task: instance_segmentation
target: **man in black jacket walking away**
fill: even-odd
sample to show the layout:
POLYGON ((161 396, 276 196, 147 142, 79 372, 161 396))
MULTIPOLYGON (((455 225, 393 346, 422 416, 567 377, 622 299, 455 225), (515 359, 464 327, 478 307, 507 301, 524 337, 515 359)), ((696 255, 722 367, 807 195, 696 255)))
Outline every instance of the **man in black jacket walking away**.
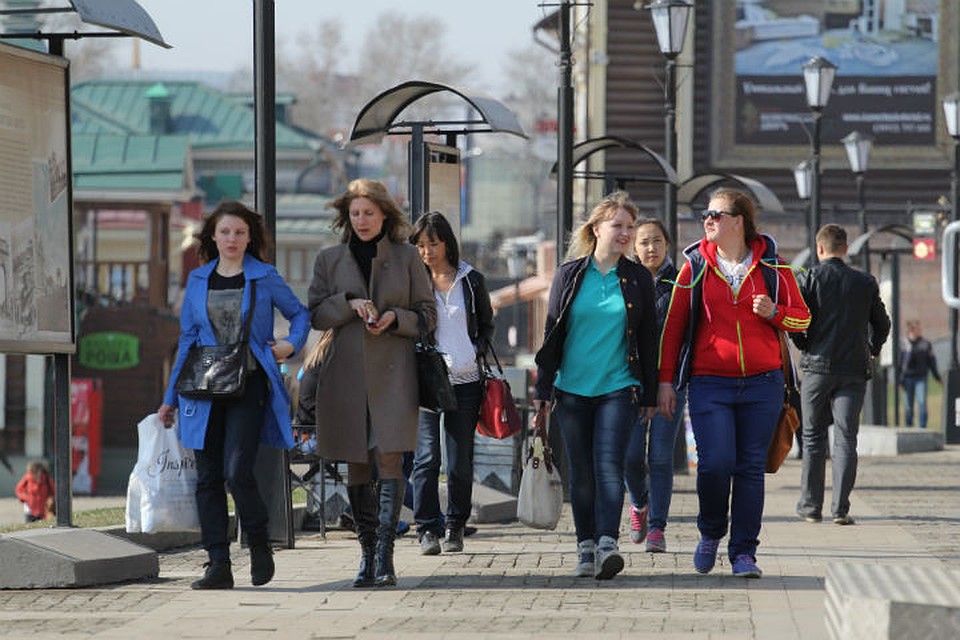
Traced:
POLYGON ((857 467, 857 439, 866 383, 871 374, 871 359, 877 356, 890 331, 891 323, 879 294, 878 284, 872 276, 850 267, 842 261, 847 251, 847 234, 840 225, 826 224, 816 235, 817 252, 820 264, 799 278, 800 290, 811 312, 811 322, 806 332, 789 334, 802 353, 800 365, 803 376, 801 385, 803 458, 800 499, 797 506, 797 514, 808 522, 820 522, 822 517, 829 424, 834 424, 834 443, 832 451, 833 485, 832 517, 835 524, 846 525, 855 523, 849 512, 849 497, 855 482, 857 467))

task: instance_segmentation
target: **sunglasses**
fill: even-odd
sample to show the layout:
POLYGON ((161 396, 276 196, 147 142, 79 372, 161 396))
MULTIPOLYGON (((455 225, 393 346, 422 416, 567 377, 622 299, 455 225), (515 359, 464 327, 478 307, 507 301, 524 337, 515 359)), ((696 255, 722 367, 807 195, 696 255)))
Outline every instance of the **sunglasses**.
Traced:
POLYGON ((732 217, 736 214, 730 212, 715 210, 705 210, 701 212, 701 218, 703 222, 709 219, 716 220, 720 219, 723 216, 728 216, 732 217))

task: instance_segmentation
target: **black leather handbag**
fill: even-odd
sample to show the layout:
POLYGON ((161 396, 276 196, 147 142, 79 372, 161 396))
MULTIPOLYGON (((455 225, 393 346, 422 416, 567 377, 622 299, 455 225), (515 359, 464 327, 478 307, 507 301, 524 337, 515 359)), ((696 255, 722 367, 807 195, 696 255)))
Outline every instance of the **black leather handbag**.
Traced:
POLYGON ((240 340, 234 344, 205 346, 195 345, 191 347, 182 366, 175 385, 175 389, 179 395, 189 398, 210 400, 235 398, 243 395, 250 362, 249 347, 249 334, 256 301, 256 282, 251 280, 251 303, 240 340))
POLYGON ((436 347, 433 340, 425 333, 425 322, 422 315, 418 314, 419 339, 415 346, 419 396, 419 405, 426 409, 437 412, 455 410, 457 405, 455 393, 449 378, 448 368, 442 354, 436 347))

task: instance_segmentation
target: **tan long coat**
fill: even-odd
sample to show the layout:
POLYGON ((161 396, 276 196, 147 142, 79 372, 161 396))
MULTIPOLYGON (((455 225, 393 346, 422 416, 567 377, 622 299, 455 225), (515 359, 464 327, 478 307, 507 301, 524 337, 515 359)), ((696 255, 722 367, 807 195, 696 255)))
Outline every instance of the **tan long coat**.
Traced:
POLYGON ((347 244, 326 248, 316 258, 308 299, 312 326, 317 329, 334 329, 334 337, 321 365, 316 392, 317 445, 319 454, 330 459, 366 463, 369 449, 376 446, 385 452, 411 451, 417 446, 418 393, 414 346, 418 333, 418 310, 423 314, 431 331, 436 323, 436 306, 429 276, 414 245, 393 243, 385 236, 378 244, 378 253, 372 264, 369 288, 347 244), (378 335, 371 334, 348 304, 348 297, 371 299, 379 311, 394 310, 398 320, 397 329, 378 335), (369 434, 366 417, 368 408, 370 417, 369 434))

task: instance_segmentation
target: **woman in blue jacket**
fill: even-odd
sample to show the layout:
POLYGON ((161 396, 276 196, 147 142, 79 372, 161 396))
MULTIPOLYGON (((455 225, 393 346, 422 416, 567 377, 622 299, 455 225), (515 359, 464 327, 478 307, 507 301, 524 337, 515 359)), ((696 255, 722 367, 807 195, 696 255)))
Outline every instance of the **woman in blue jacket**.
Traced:
POLYGON ((204 576, 190 585, 195 589, 228 589, 233 587, 229 548, 226 485, 234 499, 241 528, 247 535, 251 558, 251 576, 253 585, 264 585, 273 578, 274 564, 268 538, 268 513, 258 489, 253 469, 259 444, 290 449, 293 445, 289 410, 290 402, 278 365, 303 346, 310 328, 308 312, 273 266, 264 262, 270 244, 261 216, 237 201, 221 202, 204 223, 198 235, 201 266, 190 273, 181 312, 178 353, 158 416, 167 426, 178 416, 179 437, 185 447, 195 449, 198 477, 196 494, 201 527, 201 541, 209 556, 204 576), (234 399, 206 400, 177 396, 174 386, 190 347, 234 343, 240 339, 246 317, 252 312, 249 343, 251 364, 243 396, 234 399), (278 309, 291 324, 286 339, 274 339, 274 309, 278 309), (256 283, 254 309, 250 309, 252 283, 256 283))

